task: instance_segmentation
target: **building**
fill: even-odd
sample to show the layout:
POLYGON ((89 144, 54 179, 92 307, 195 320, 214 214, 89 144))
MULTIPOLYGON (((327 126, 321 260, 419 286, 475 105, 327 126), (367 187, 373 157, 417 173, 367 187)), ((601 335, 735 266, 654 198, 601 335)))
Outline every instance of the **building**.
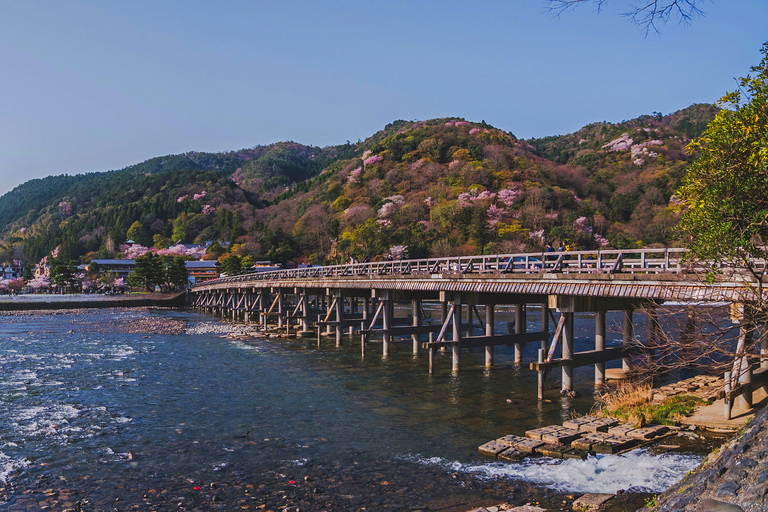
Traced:
POLYGON ((192 283, 216 279, 220 276, 220 264, 215 260, 202 260, 200 261, 186 261, 185 263, 190 283, 192 283))
POLYGON ((135 268, 135 259, 95 259, 90 262, 97 264, 99 274, 111 273, 115 274, 118 278, 126 278, 135 268))

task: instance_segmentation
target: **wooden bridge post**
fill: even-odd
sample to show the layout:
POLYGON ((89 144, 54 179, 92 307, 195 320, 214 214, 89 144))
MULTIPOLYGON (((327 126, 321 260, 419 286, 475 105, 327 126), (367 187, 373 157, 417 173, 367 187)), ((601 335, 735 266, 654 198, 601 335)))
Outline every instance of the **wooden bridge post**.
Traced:
MULTIPOLYGON (((743 354, 741 357, 740 373, 738 376, 738 383, 749 386, 752 381, 752 364, 748 353, 746 352, 747 348, 752 346, 751 340, 752 336, 752 326, 744 323, 742 317, 742 323, 739 330, 739 339, 738 346, 742 347, 743 354)), ((753 390, 748 390, 739 396, 739 403, 743 406, 748 409, 752 408, 753 402, 753 390)))
MULTIPOLYGON (((526 332, 526 317, 525 304, 517 304, 515 308, 515 334, 521 334, 526 332)), ((514 363, 519 365, 522 361, 522 343, 514 343, 514 363)))
MULTIPOLYGON (((629 348, 633 343, 634 337, 633 314, 633 310, 629 308, 623 310, 623 344, 624 348, 629 348)), ((622 368, 625 373, 628 373, 631 369, 632 358, 628 356, 622 359, 622 368)))
POLYGON ((459 373, 461 362, 461 335, 462 313, 462 302, 460 293, 455 293, 453 298, 454 312, 452 325, 453 329, 452 360, 452 373, 459 373))
MULTIPOLYGON (((606 349, 606 311, 595 311, 595 350, 602 352, 606 349)), ((599 386, 605 384, 605 362, 599 362, 595 364, 595 384, 599 386)))
MULTIPOLYGON (((495 304, 486 304, 485 309, 485 336, 494 336, 495 332, 494 326, 495 322, 495 304)), ((494 345, 487 345, 485 348, 485 368, 492 368, 494 363, 494 345)))
POLYGON ((548 348, 549 328, 549 303, 548 298, 544 298, 546 299, 541 303, 541 332, 547 333, 541 341, 541 348, 546 353, 548 348))
POLYGON ((393 309, 389 291, 384 291, 381 300, 383 302, 382 315, 382 327, 383 331, 382 350, 382 357, 386 358, 389 354, 391 338, 390 333, 390 329, 392 321, 392 311, 393 309))
MULTIPOLYGON (((350 307, 349 308, 349 312, 351 316, 355 316, 358 308, 358 304, 357 297, 353 296, 349 298, 350 307)), ((349 325, 349 335, 351 338, 354 334, 354 325, 349 325)))
POLYGON ((267 311, 271 303, 271 295, 267 287, 262 289, 261 297, 260 312, 262 328, 267 329, 268 319, 267 311))
POLYGON ((277 290, 277 312, 278 320, 277 327, 281 328, 283 327, 284 299, 283 291, 280 287, 277 290))
MULTIPOLYGON (((573 358, 574 330, 574 313, 571 311, 561 313, 564 317, 564 328, 562 334, 562 359, 569 360, 573 358)), ((567 392, 573 391, 573 368, 572 364, 563 364, 561 371, 562 391, 567 392)))
MULTIPOLYGON (((420 300, 412 299, 411 302, 411 307, 412 325, 416 327, 421 324, 421 305, 420 300)), ((419 352, 420 336, 419 334, 411 334, 412 341, 413 355, 418 355, 419 352)))
POLYGON ((341 347, 343 328, 342 329, 343 308, 343 302, 344 300, 341 289, 336 289, 338 290, 334 290, 335 306, 335 320, 336 324, 335 328, 336 346, 341 347))

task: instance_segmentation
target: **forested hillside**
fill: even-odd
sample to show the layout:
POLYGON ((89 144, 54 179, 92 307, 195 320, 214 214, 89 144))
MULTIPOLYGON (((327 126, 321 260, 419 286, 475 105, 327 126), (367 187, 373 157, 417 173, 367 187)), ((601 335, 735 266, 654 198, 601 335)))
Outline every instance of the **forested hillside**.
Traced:
POLYGON ((31 180, 0 198, 1 259, 34 264, 60 244, 60 256, 82 260, 113 256, 128 237, 144 245, 166 246, 173 242, 228 241, 230 253, 284 262, 325 262, 407 255, 413 257, 541 250, 546 242, 563 241, 580 249, 676 244, 674 227, 678 221, 673 195, 691 157, 685 150, 686 144, 703 130, 716 111, 711 105, 696 105, 670 115, 655 114, 616 124, 604 122, 591 124, 573 134, 526 141, 488 125, 452 118, 423 121, 395 121, 361 143, 319 148, 288 142, 224 153, 190 153, 155 158, 119 171, 31 180))

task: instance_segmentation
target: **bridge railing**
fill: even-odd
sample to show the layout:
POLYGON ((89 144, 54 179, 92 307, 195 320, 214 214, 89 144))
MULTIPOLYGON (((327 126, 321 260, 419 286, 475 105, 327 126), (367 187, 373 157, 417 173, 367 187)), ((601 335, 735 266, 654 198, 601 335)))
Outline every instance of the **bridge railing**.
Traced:
POLYGON ((685 250, 678 248, 584 251, 504 254, 355 263, 341 265, 319 266, 242 274, 196 284, 192 288, 213 283, 235 283, 278 280, 338 277, 360 277, 453 274, 530 274, 553 273, 680 273, 683 269, 681 262, 685 250))

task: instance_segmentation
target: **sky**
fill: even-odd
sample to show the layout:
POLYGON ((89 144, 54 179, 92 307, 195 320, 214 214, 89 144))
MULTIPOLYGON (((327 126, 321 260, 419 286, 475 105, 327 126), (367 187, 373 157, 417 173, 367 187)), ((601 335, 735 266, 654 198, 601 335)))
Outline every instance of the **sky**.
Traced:
POLYGON ((404 0, 154 1, 74 0, 50 1, 0 0, 0 195, 33 178, 119 169, 158 156, 195 151, 228 151, 288 140, 321 147, 367 138, 392 121, 455 117, 486 122, 524 139, 570 133, 594 121, 618 122, 654 112, 670 113, 696 103, 711 103, 737 87, 735 78, 746 75, 761 59, 759 50, 768 37, 768 3, 764 0, 714 0, 701 4, 705 14, 686 26, 672 21, 647 35, 620 15, 641 0, 611 0, 599 13, 591 3, 557 17, 548 12, 546 0, 404 0))

